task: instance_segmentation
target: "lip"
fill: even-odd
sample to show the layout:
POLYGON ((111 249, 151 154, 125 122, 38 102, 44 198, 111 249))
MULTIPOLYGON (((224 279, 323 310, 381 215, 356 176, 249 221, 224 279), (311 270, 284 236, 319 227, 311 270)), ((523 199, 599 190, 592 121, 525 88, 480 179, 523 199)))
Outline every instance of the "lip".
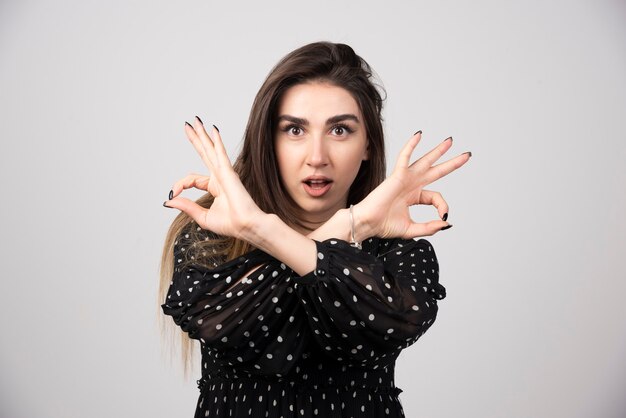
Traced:
POLYGON ((316 175, 312 175, 305 178, 302 182, 303 187, 305 191, 309 196, 314 197, 320 197, 327 193, 331 189, 333 181, 325 176, 316 175), (311 184, 312 181, 315 184, 311 184))

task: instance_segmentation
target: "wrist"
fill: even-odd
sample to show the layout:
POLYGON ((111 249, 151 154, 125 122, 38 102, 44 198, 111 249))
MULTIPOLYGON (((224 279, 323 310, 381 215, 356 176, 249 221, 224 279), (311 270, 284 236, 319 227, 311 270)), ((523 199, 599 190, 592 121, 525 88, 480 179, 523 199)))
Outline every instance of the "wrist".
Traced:
MULTIPOLYGON (((371 237, 376 235, 376 232, 369 220, 359 204, 355 204, 352 209, 352 217, 354 233, 354 240, 359 243, 371 237)), ((349 215, 349 209, 346 209, 346 210, 349 215)), ((352 230, 352 225, 350 225, 350 226, 352 230)))
MULTIPOLYGON (((333 238, 340 239, 348 242, 351 240, 352 224, 350 217, 350 209, 347 208, 338 210, 325 224, 306 236, 317 241, 322 241, 333 238)), ((361 211, 359 205, 354 205, 353 210, 353 215, 352 219, 354 223, 354 241, 361 242, 375 235, 376 231, 372 228, 368 219, 361 211)))
POLYGON ((304 236, 284 223, 277 215, 264 213, 255 220, 245 234, 245 240, 255 247, 279 260, 291 268, 298 274, 302 276, 307 274, 314 270, 317 262, 316 249, 316 245, 314 241, 304 236))
POLYGON ((247 242, 257 248, 262 248, 271 230, 272 226, 278 218, 277 215, 261 212, 261 214, 253 217, 251 221, 247 223, 245 227, 241 228, 240 235, 238 238, 247 242))

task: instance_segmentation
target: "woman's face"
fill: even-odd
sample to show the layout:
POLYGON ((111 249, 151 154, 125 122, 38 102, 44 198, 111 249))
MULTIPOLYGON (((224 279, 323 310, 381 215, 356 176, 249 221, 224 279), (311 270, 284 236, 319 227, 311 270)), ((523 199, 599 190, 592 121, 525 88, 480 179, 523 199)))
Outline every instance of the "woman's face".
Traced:
POLYGON ((346 89, 321 82, 311 82, 293 86, 285 91, 278 105, 278 122, 275 134, 275 146, 279 170, 282 181, 288 193, 302 211, 296 215, 300 220, 309 226, 314 227, 326 221, 338 210, 346 207, 349 189, 359 170, 362 161, 368 159, 368 144, 362 115, 358 105, 350 93, 346 89))

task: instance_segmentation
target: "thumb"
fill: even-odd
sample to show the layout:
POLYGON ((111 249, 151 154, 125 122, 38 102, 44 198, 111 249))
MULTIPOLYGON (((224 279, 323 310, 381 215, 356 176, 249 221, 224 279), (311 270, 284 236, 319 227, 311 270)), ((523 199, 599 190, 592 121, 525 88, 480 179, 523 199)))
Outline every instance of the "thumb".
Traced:
POLYGON ((183 197, 176 197, 163 203, 164 208, 165 207, 177 209, 184 212, 190 216, 200 227, 205 228, 205 223, 207 209, 206 209, 199 205, 195 202, 187 198, 183 197))

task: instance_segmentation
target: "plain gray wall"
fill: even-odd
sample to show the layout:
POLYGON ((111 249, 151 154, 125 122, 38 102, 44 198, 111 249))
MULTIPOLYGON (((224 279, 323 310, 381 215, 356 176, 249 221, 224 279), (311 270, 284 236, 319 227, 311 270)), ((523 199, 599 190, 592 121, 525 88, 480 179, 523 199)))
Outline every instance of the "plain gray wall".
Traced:
MULTIPOLYGON (((430 237, 440 260, 441 282, 448 288, 435 325, 421 340, 400 354, 396 378, 407 417, 575 417, 625 417, 626 357, 626 239, 626 142, 626 4, 618 0, 524 1, 315 2, 135 1, 2 1, 0 5, 0 97, 2 261, 1 265, 0 414, 4 417, 192 417, 198 395, 194 380, 184 381, 177 362, 165 358, 155 320, 158 265, 165 233, 175 213, 161 206, 173 182, 190 172, 207 172, 183 133, 183 123, 197 114, 220 127, 232 157, 236 154, 254 95, 272 66, 290 50, 318 39, 348 43, 374 67, 388 92, 385 113, 390 166, 402 144, 419 128, 425 132, 416 157, 451 134, 456 141, 444 160, 470 149, 474 155, 466 166, 431 186, 448 200, 453 228, 430 237)), ((418 219, 435 219, 432 207, 414 211, 418 219)))

